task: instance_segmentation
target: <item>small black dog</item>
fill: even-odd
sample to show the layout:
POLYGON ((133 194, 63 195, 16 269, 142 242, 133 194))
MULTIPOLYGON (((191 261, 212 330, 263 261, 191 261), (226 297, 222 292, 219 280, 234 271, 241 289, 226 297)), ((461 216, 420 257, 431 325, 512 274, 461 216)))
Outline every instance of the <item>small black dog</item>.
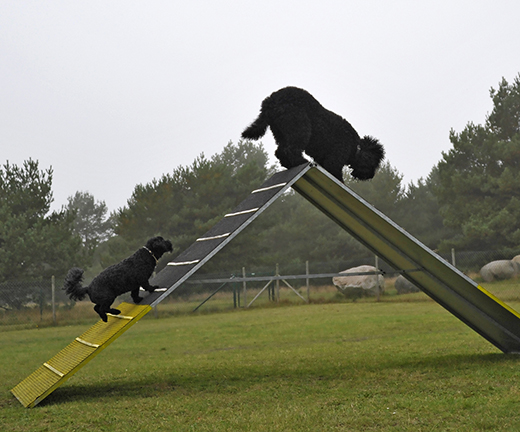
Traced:
POLYGON ((352 169, 352 176, 361 180, 372 179, 384 156, 384 149, 377 139, 367 136, 360 138, 350 123, 338 115, 324 108, 313 96, 303 89, 292 87, 286 87, 272 94, 262 102, 260 115, 242 134, 243 138, 256 140, 264 135, 269 126, 278 146, 275 154, 283 167, 289 169, 307 162, 302 155, 303 151, 343 183, 343 167, 348 164, 352 169))
POLYGON ((91 301, 95 304, 94 309, 105 323, 107 321, 107 313, 120 314, 119 310, 110 307, 118 295, 131 291, 132 300, 136 303, 143 301, 139 294, 139 290, 142 286, 147 292, 152 292, 158 287, 149 285, 149 280, 159 259, 167 252, 172 252, 172 243, 160 237, 155 237, 148 240, 145 246, 141 248, 131 256, 118 263, 107 268, 94 278, 89 286, 85 287, 80 286, 83 279, 83 270, 78 268, 71 268, 66 277, 63 288, 71 300, 78 301, 83 300, 88 293, 91 301))

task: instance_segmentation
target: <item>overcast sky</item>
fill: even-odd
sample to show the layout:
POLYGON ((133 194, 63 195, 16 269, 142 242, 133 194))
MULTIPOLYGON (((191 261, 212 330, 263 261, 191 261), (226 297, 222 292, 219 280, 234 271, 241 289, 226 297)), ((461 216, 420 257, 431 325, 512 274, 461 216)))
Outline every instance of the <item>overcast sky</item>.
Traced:
MULTIPOLYGON (((361 135, 374 135, 384 144, 389 162, 403 175, 405 184, 426 176, 450 147, 449 130, 461 131, 468 122, 483 123, 492 106, 489 89, 496 86, 504 76, 510 83, 520 71, 520 1, 438 0, 433 1, 317 0, 220 0, 216 1, 128 0, 0 0, 0 162, 21 165, 28 157, 39 161, 41 169, 54 167, 54 209, 59 209, 75 191, 88 191, 114 211, 126 204, 136 184, 149 182, 181 165, 189 165, 203 152, 207 157, 220 152, 229 141, 237 142, 243 129, 257 117, 261 101, 275 90, 290 85, 305 88, 328 109, 346 118, 361 135)), ((274 141, 269 131, 262 142, 274 163, 274 141)))

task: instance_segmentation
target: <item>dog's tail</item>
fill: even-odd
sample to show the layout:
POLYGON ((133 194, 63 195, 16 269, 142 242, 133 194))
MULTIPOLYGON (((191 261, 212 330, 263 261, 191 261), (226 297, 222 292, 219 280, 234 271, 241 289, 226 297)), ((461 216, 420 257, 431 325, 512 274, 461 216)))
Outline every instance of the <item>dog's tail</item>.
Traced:
POLYGON ((267 128, 269 125, 264 115, 260 113, 259 117, 248 127, 242 132, 242 138, 256 140, 262 137, 266 132, 267 128))
POLYGON ((83 270, 79 268, 71 268, 68 273, 65 279, 63 288, 66 292, 70 299, 74 301, 79 301, 83 300, 86 296, 88 292, 88 288, 81 285, 83 280, 83 270))
POLYGON ((356 154, 354 162, 352 165, 353 167, 352 175, 359 180, 367 180, 373 178, 376 172, 385 156, 385 152, 383 147, 376 138, 369 136, 365 136, 360 139, 358 152, 356 154))

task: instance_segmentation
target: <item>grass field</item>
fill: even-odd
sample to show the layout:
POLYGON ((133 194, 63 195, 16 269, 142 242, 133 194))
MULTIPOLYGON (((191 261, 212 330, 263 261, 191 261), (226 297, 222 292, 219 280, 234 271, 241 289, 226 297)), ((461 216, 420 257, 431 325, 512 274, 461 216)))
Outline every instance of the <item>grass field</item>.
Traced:
MULTIPOLYGON (((49 431, 379 431, 520 431, 520 357, 502 353, 432 301, 398 302, 387 301, 300 305, 242 310, 215 314, 177 315, 161 319, 144 319, 125 334, 34 409, 24 409, 8 391, 85 330, 85 324, 0 332, 0 430, 16 432, 49 431)), ((518 311, 520 304, 511 303, 518 311)))

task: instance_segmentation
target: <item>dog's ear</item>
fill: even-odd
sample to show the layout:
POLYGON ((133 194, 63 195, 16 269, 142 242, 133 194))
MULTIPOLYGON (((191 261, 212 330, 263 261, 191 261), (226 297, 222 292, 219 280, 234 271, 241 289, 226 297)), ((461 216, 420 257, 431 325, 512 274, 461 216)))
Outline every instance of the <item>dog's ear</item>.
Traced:
POLYGON ((360 140, 359 149, 354 160, 351 164, 352 170, 352 176, 360 180, 368 180, 373 178, 382 161, 384 158, 385 152, 383 147, 375 137, 365 136, 360 140))
POLYGON ((148 249, 153 250, 154 246, 156 243, 156 241, 157 237, 149 238, 145 245, 148 249))

